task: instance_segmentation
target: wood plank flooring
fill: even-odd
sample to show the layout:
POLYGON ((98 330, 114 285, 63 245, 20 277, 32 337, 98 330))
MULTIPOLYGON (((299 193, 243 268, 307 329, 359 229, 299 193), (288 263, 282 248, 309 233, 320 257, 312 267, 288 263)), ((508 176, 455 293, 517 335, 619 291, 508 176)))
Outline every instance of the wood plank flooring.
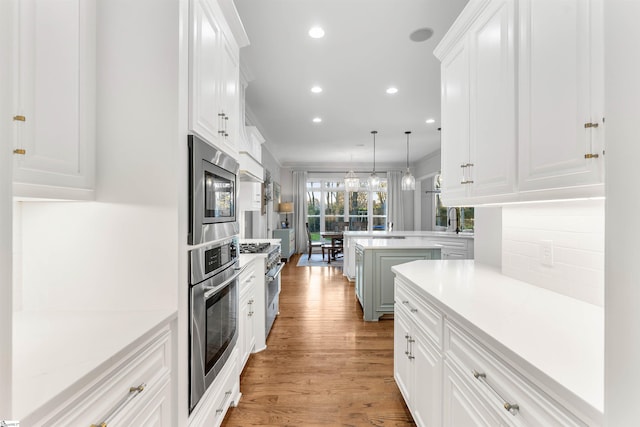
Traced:
POLYGON ((243 394, 238 406, 230 409, 222 425, 226 427, 240 426, 415 426, 393 377, 393 319, 387 319, 376 322, 364 322, 362 310, 354 294, 354 285, 345 279, 339 267, 296 267, 298 255, 294 255, 283 271, 279 315, 268 338, 266 351, 251 355, 242 375, 240 389, 243 394))

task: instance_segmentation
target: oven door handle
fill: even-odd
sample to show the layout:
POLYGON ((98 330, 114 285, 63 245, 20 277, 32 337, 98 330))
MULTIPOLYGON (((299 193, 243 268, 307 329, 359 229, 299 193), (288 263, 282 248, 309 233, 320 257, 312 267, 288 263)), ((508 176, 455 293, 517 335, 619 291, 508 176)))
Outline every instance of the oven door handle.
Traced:
POLYGON ((245 266, 234 268, 234 274, 230 277, 220 284, 216 286, 204 286, 205 293, 204 294, 204 298, 207 299, 213 295, 221 289, 225 287, 230 283, 235 280, 240 276, 246 267, 246 264, 245 266))
POLYGON ((276 278, 280 273, 285 266, 285 263, 281 262, 280 261, 277 265, 277 269, 275 273, 271 275, 269 274, 265 277, 267 277, 267 281, 270 282, 276 279, 276 278))

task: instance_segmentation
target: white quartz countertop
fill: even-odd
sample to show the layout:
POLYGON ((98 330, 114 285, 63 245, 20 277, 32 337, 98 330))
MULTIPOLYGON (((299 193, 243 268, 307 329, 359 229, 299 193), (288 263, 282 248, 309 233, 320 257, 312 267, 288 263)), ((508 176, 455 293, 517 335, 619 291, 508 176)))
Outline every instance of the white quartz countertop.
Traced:
POLYGON ((364 249, 378 249, 382 248, 387 249, 435 249, 442 248, 442 245, 437 244, 428 239, 390 239, 368 238, 359 238, 354 240, 355 245, 363 248, 364 249))
POLYGON ((578 398, 602 414, 604 401, 604 309, 503 275, 498 270, 469 260, 440 260, 435 261, 416 261, 392 267, 392 271, 412 283, 445 311, 465 321, 466 326, 495 342, 496 347, 516 363, 535 373, 535 378, 554 390, 559 386, 569 391, 571 400, 578 398))
POLYGON ((344 237, 367 237, 390 238, 396 237, 400 238, 405 237, 448 237, 472 239, 474 238, 474 233, 459 233, 440 231, 344 231, 344 237))
POLYGON ((67 397, 78 391, 87 376, 98 376, 104 363, 117 359, 121 353, 129 351, 145 335, 168 322, 178 314, 175 310, 155 310, 153 311, 94 311, 18 312, 14 313, 13 370, 13 416, 18 419, 22 419, 55 398, 59 400, 62 395, 67 397))

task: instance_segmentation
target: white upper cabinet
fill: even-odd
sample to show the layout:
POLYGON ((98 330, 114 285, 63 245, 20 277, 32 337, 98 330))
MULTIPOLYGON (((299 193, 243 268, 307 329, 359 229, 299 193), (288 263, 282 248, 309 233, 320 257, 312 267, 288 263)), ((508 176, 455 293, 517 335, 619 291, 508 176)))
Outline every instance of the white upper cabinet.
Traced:
POLYGON ((519 183, 521 191, 596 185, 593 189, 576 189, 584 195, 601 195, 603 178, 603 84, 602 8, 600 0, 521 0, 520 4, 519 89, 519 145, 520 149, 519 168, 519 183))
POLYGON ((15 196, 89 200, 94 198, 95 160, 95 0, 62 0, 53 2, 44 0, 20 0, 18 4, 14 44, 16 62, 14 79, 16 90, 14 101, 14 170, 13 175, 15 196))
POLYGON ((442 155, 443 199, 449 206, 604 195, 603 176, 604 157, 603 136, 603 41, 601 0, 471 0, 434 52, 442 62, 442 155))
POLYGON ((239 46, 228 26, 219 3, 215 0, 191 0, 190 52, 190 106, 189 117, 190 129, 208 142, 237 158, 239 126, 244 124, 244 118, 240 119, 239 96, 239 46))
POLYGON ((442 112, 442 145, 441 149, 442 167, 442 182, 443 194, 452 199, 464 198, 468 194, 464 174, 470 161, 469 156, 469 54, 468 41, 465 37, 448 53, 447 57, 443 59, 441 68, 442 90, 441 106, 442 112))
POLYGON ((465 25, 458 25, 461 20, 456 23, 436 52, 442 60, 442 139, 443 197, 448 205, 461 204, 488 196, 511 194, 515 192, 515 80, 514 69, 515 65, 514 32, 515 9, 513 0, 501 0, 488 3, 484 2, 483 7, 474 11, 474 18, 465 25))

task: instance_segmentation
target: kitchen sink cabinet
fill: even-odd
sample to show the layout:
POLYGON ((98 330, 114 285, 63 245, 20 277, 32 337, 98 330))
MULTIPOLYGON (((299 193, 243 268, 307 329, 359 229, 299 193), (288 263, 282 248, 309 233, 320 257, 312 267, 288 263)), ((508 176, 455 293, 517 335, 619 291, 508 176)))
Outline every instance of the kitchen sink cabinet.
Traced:
POLYGON ((191 131, 234 157, 238 155, 238 142, 239 126, 244 124, 240 118, 239 99, 239 47, 225 20, 219 4, 216 0, 191 0, 191 18, 189 59, 190 65, 189 94, 189 126, 191 131))
POLYGON ((488 3, 486 8, 476 11, 477 15, 468 29, 442 44, 436 54, 441 55, 442 49, 447 49, 442 58, 442 132, 443 198, 448 205, 454 206, 486 196, 514 194, 515 188, 515 108, 515 64, 514 35, 515 8, 513 0, 501 0, 488 3))
POLYGON ((14 68, 14 85, 17 89, 14 99, 13 184, 15 196, 58 199, 89 200, 94 199, 96 119, 96 99, 95 95, 96 77, 96 0, 76 0, 61 2, 52 2, 44 0, 21 0, 17 9, 14 41, 16 64, 14 68))
POLYGON ((603 195, 604 140, 603 95, 602 0, 566 0, 559 6, 554 2, 502 0, 476 0, 469 3, 433 53, 441 60, 442 90, 442 196, 445 203, 452 206, 582 197, 603 195))
POLYGON ((604 129, 603 94, 604 80, 603 23, 602 0, 583 0, 563 1, 561 6, 553 2, 521 0, 519 4, 520 17, 519 72, 519 182, 520 192, 576 187, 575 191, 584 196, 603 195, 604 153, 604 129))

